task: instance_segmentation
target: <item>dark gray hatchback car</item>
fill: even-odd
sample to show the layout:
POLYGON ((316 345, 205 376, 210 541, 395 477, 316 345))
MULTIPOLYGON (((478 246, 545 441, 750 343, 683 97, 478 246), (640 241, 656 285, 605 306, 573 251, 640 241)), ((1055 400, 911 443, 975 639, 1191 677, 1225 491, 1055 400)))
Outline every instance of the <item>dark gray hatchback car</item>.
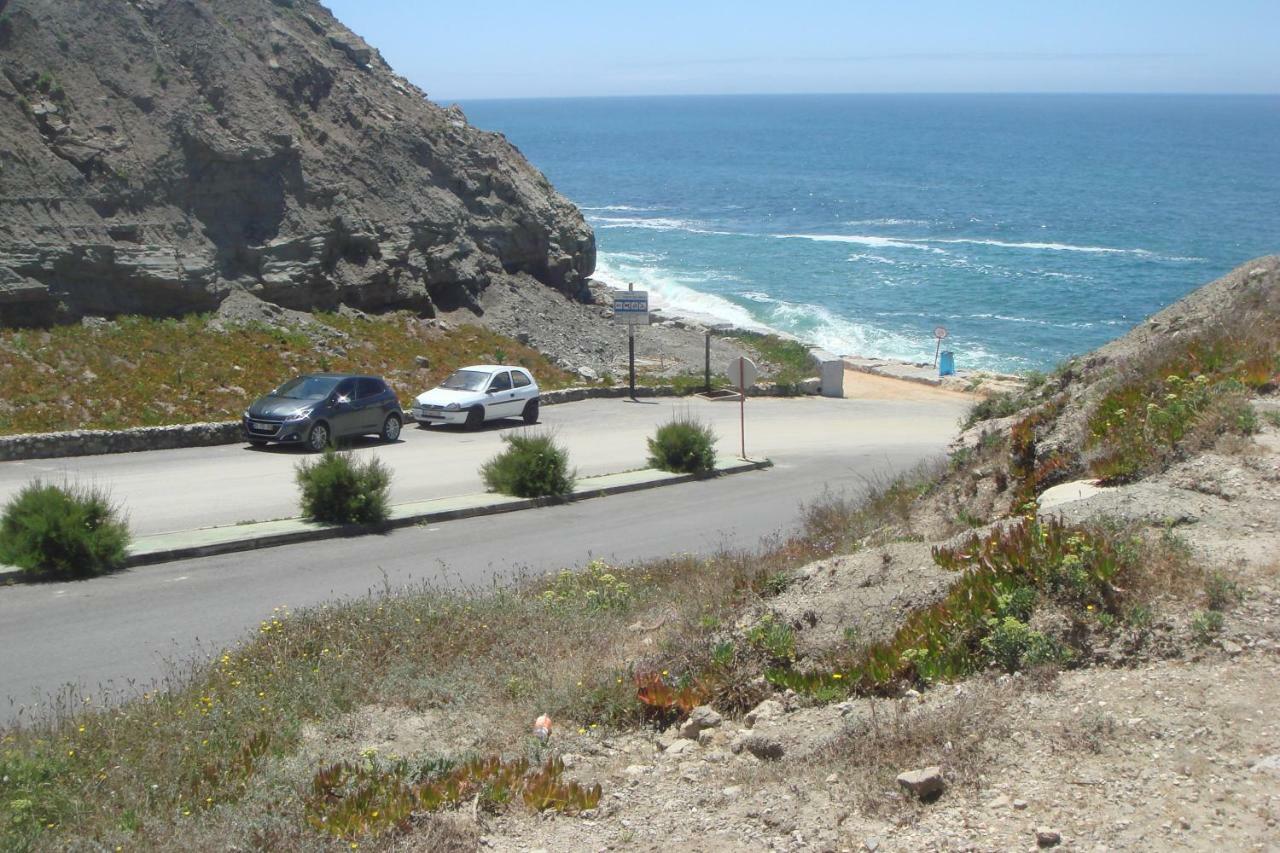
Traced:
POLYGON ((388 442, 398 439, 405 416, 395 395, 381 377, 326 373, 304 375, 291 379, 270 393, 257 399, 243 414, 242 425, 246 440, 257 447, 271 443, 302 443, 311 450, 319 451, 340 438, 376 434, 388 442))

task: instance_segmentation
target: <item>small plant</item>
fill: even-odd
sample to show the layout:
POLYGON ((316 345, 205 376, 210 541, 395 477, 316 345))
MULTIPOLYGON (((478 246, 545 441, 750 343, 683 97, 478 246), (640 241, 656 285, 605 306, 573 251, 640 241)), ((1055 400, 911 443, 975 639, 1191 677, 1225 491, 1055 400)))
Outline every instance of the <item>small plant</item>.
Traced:
POLYGON ((714 470, 716 459, 714 446, 717 439, 711 428, 689 416, 674 419, 660 427, 652 438, 647 439, 649 454, 648 462, 650 466, 661 470, 679 473, 704 474, 714 470))
POLYGON ((381 835, 408 828, 413 811, 436 811, 470 801, 497 812, 518 799, 533 811, 554 811, 576 813, 597 807, 601 794, 600 785, 585 787, 576 782, 562 780, 564 765, 560 758, 551 758, 531 772, 527 759, 504 760, 492 757, 474 759, 455 767, 444 766, 435 772, 428 770, 421 781, 411 782, 403 765, 384 769, 373 763, 361 764, 343 762, 318 770, 304 798, 308 822, 318 830, 344 839, 381 835))
POLYGON ((791 627, 784 622, 778 620, 771 614, 767 614, 746 633, 746 638, 750 645, 777 661, 794 661, 796 654, 795 636, 791 627))
POLYGON ((601 559, 591 561, 582 573, 563 569, 542 594, 543 601, 555 607, 580 607, 591 612, 606 610, 626 610, 634 600, 634 592, 631 585, 615 575, 611 567, 601 559))
POLYGON ((522 434, 502 436, 507 448, 483 465, 480 473, 488 490, 519 497, 566 497, 572 492, 576 477, 569 467, 568 454, 549 434, 522 434))
POLYGON ((650 671, 638 673, 635 677, 636 696, 643 707, 646 718, 654 722, 664 725, 686 716, 696 707, 705 703, 710 695, 706 687, 699 682, 690 678, 672 678, 666 670, 659 673, 650 671))
POLYGON ((9 563, 36 575, 86 577, 117 569, 123 566, 129 537, 127 525, 102 491, 96 489, 49 485, 36 480, 27 485, 8 503, 0 517, 0 562, 9 563))
POLYGON ((1236 582, 1230 579, 1220 572, 1214 572, 1206 579, 1205 586, 1206 603, 1209 610, 1221 612, 1227 611, 1243 600, 1243 593, 1236 582))
POLYGON ((390 472, 377 458, 372 457, 362 462, 353 462, 348 454, 328 448, 316 462, 303 461, 296 468, 296 480, 301 489, 301 507, 303 515, 316 521, 338 524, 381 524, 389 516, 388 495, 390 472))
POLYGON ((1011 615, 1001 620, 989 619, 990 633, 981 640, 981 647, 993 663, 1008 672, 1020 671, 1038 665, 1058 663, 1066 659, 1065 650, 1053 640, 1040 632, 1032 630, 1023 622, 1011 615))
POLYGON ((1192 618, 1191 629, 1193 638, 1199 645, 1206 645, 1214 639, 1223 630, 1224 618, 1222 612, 1214 610, 1200 611, 1192 618))

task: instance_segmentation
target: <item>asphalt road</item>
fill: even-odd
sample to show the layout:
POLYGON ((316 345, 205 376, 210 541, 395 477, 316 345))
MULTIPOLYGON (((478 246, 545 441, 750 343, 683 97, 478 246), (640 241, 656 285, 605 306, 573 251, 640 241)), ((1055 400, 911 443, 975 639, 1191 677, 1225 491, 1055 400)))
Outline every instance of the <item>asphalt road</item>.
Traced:
MULTIPOLYGON (((22 707, 47 702, 49 694, 67 689, 79 696, 131 694, 248 635, 276 606, 301 607, 425 582, 480 586, 512 576, 579 566, 594 556, 625 563, 683 552, 707 554, 724 547, 750 547, 795 527, 801 504, 828 490, 849 493, 942 452, 964 406, 963 401, 770 400, 749 402, 748 452, 773 458, 771 470, 517 513, 455 521, 352 540, 332 540, 152 566, 87 581, 0 587, 0 722, 22 718, 22 707)), ((224 518, 261 512, 253 466, 272 464, 275 476, 288 476, 295 454, 261 454, 233 447, 159 452, 61 461, 70 475, 83 476, 86 469, 146 494, 150 476, 167 485, 170 501, 215 510, 224 518), (177 485, 187 464, 202 468, 210 479, 177 485), (219 460, 237 484, 229 487, 217 475, 219 460)), ((547 409, 546 421, 556 423, 575 455, 589 428, 602 458, 638 439, 642 450, 605 466, 606 471, 642 465, 644 432, 670 416, 672 405, 644 406, 609 400, 547 409)), ((496 450, 499 430, 477 434, 411 433, 402 445, 359 451, 437 457, 444 442, 482 456, 496 450)), ((736 413, 734 405, 703 404, 723 436, 736 413)), ((432 466, 419 471, 398 463, 396 476, 442 483, 432 466)))

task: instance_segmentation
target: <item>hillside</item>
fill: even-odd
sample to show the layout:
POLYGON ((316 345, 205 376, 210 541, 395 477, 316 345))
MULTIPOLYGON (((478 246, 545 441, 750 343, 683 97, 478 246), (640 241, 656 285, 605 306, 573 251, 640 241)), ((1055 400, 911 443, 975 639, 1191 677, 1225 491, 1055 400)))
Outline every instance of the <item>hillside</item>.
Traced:
POLYGON ((408 308, 424 314, 478 307, 480 294, 496 282, 537 282, 570 297, 586 297, 585 284, 595 265, 595 238, 580 214, 500 135, 471 128, 461 110, 436 106, 315 0, 3 0, 0 4, 0 323, 11 325, 73 320, 83 315, 173 315, 213 310, 234 287, 286 308, 333 310, 341 303, 367 310, 408 308))
POLYGON ((802 531, 758 550, 613 567, 598 560, 511 587, 468 591, 416 586, 295 613, 279 607, 246 642, 137 697, 75 695, 0 735, 0 835, 12 849, 533 849, 750 850, 1265 849, 1280 819, 1280 729, 1271 708, 1280 666, 1280 313, 1277 258, 1261 258, 1196 292, 1119 340, 974 411, 975 424, 946 460, 858 495, 821 497, 802 509, 802 531), (535 737, 532 722, 545 712, 553 720, 549 738, 535 737))

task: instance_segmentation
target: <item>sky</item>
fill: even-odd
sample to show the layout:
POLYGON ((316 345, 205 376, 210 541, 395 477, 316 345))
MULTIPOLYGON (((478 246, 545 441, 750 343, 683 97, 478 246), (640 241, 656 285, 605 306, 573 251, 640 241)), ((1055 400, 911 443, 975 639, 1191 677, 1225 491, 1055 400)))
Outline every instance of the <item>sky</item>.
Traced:
POLYGON ((323 0, 338 18, 368 41, 398 71, 438 101, 497 98, 703 94, 991 92, 1280 93, 1280 0, 982 0, 783 0, 779 2, 691 0, 618 3, 607 0, 323 0))

